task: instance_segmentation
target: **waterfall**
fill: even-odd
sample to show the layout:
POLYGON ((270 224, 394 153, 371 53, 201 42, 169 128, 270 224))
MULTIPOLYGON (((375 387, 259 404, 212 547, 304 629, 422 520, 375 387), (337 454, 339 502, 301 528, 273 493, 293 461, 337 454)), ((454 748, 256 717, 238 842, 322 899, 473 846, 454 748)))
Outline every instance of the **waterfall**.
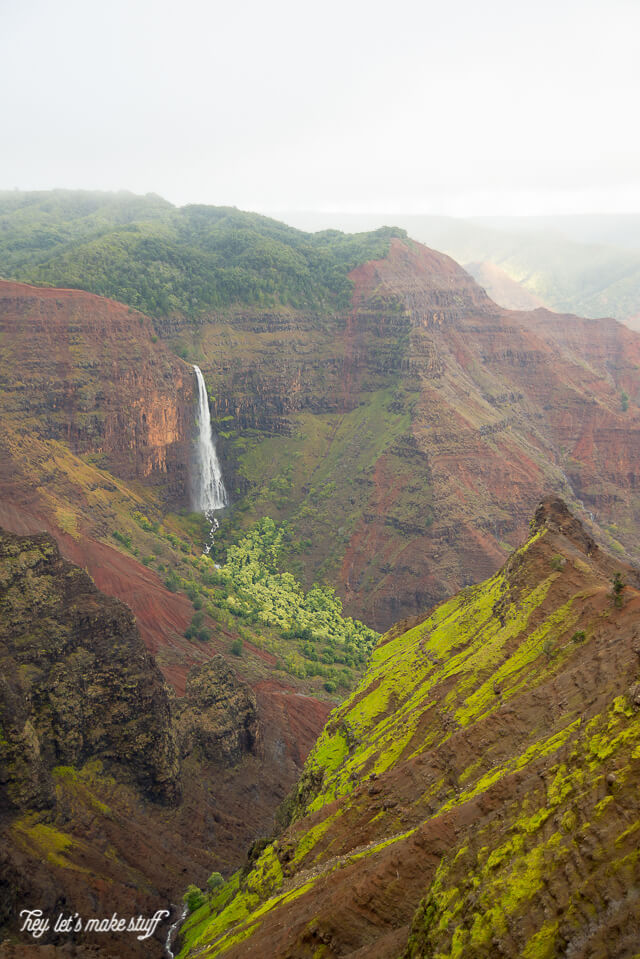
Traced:
POLYGON ((225 488, 212 434, 209 406, 205 383, 200 367, 194 365, 198 388, 198 428, 197 451, 197 475, 195 489, 195 506, 197 510, 205 513, 211 523, 212 534, 217 529, 218 523, 214 513, 228 504, 228 496, 225 488))
POLYGON ((171 926, 168 932, 165 943, 165 951, 168 959, 174 959, 173 946, 175 937, 180 926, 186 917, 188 912, 188 906, 184 905, 182 912, 171 926))

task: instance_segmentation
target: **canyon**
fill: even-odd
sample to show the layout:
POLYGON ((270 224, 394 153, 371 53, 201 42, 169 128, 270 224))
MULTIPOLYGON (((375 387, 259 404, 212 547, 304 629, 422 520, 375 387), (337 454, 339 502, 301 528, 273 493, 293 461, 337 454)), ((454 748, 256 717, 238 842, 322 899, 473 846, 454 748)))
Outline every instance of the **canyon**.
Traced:
MULTIPOLYGON (((521 539, 534 506, 544 491, 561 494, 602 543, 625 559, 637 561, 638 358, 637 335, 611 319, 588 320, 538 309, 517 312, 498 307, 453 259, 422 246, 394 227, 352 237, 332 230, 306 234, 269 219, 231 209, 197 206, 176 209, 159 198, 64 193, 12 196, 3 215, 7 261, 15 275, 118 294, 129 304, 119 318, 130 341, 121 348, 149 352, 127 375, 147 398, 149 423, 136 422, 136 401, 123 373, 113 377, 133 406, 101 424, 86 371, 74 374, 81 386, 68 427, 50 411, 47 418, 50 437, 65 429, 80 455, 89 448, 121 477, 159 481, 166 504, 184 506, 189 454, 175 437, 190 434, 184 419, 185 397, 193 416, 193 362, 203 371, 232 509, 223 518, 218 555, 264 515, 289 524, 293 543, 283 562, 307 586, 318 580, 337 588, 347 611, 381 630, 494 571, 521 539), (152 361, 165 364, 158 402, 167 420, 152 409, 157 383, 141 380, 152 361), (47 242, 33 235, 33 224, 41 223, 47 242), (142 302, 152 312, 150 321, 136 311, 142 302), (134 345, 136 321, 146 335, 134 345), (157 425, 167 426, 163 441, 156 440, 157 425)), ((46 333, 31 319, 32 351, 48 353, 46 333)), ((44 387, 25 365, 20 383, 26 392, 44 387)), ((69 359, 59 356, 52 383, 69 359)))
POLYGON ((613 320, 587 320, 538 308, 517 312, 499 307, 458 263, 391 228, 358 238, 329 233, 312 240, 264 218, 213 207, 176 211, 156 199, 151 206, 167 236, 175 224, 183 260, 133 223, 125 239, 106 228, 56 249, 49 262, 41 248, 24 269, 39 281, 111 283, 132 301, 121 303, 87 291, 0 279, 0 591, 4 685, 0 702, 0 788, 3 792, 2 931, 6 958, 68 948, 77 956, 162 955, 164 926, 145 949, 133 941, 27 944, 16 939, 16 904, 32 895, 46 907, 123 913, 128 899, 145 915, 179 902, 185 888, 219 869, 229 881, 185 926, 185 955, 251 955, 253 947, 301 956, 447 954, 459 919, 473 955, 538 955, 531 941, 543 928, 549 944, 576 943, 581 906, 563 900, 557 877, 504 906, 492 943, 477 911, 533 862, 551 869, 551 851, 577 841, 581 854, 562 868, 589 876, 585 891, 595 944, 632 926, 633 903, 612 879, 606 902, 621 903, 613 918, 592 890, 601 878, 585 850, 621 849, 605 862, 620 876, 636 877, 626 831, 635 822, 636 630, 640 447, 640 338, 613 320), (257 614, 224 563, 256 529, 272 565, 250 583, 322 584, 312 600, 335 606, 385 632, 361 683, 365 631, 338 644, 332 628, 321 643, 307 626, 257 614), (203 556, 210 525, 192 508, 198 428, 207 402, 229 503, 218 503, 211 556, 203 556), (222 280, 195 292, 187 278, 228 248, 234 251, 222 280), (122 240, 145 283, 136 293, 115 254, 122 240), (571 776, 589 768, 589 787, 571 776))

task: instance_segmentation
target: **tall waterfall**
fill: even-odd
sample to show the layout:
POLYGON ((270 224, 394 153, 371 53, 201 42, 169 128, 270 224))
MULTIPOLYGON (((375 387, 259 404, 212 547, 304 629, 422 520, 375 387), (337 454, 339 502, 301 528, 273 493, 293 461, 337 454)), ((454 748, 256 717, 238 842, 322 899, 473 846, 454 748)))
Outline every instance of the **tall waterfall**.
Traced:
POLYGON ((208 399, 204 379, 200 368, 194 365, 198 388, 198 408, 197 477, 195 491, 195 505, 197 510, 205 513, 212 523, 212 532, 218 525, 213 512, 228 505, 228 496, 225 488, 212 434, 208 399))

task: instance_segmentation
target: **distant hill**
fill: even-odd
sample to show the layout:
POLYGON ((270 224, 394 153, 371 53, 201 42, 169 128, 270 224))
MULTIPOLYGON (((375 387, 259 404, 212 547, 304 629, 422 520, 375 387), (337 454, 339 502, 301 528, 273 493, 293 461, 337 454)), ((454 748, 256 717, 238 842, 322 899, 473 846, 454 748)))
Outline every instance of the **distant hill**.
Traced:
POLYGON ((521 284, 511 279, 506 272, 492 263, 486 262, 466 263, 465 268, 484 289, 494 302, 508 309, 515 310, 533 310, 545 306, 541 299, 530 292, 521 284))
POLYGON ((480 262, 491 263, 553 310, 594 318, 613 317, 634 328, 640 328, 640 215, 613 217, 526 217, 460 218, 403 214, 328 214, 283 212, 276 214, 289 223, 308 230, 334 228, 349 230, 370 230, 383 223, 392 223, 407 230, 410 236, 434 248, 447 253, 462 264, 480 262))

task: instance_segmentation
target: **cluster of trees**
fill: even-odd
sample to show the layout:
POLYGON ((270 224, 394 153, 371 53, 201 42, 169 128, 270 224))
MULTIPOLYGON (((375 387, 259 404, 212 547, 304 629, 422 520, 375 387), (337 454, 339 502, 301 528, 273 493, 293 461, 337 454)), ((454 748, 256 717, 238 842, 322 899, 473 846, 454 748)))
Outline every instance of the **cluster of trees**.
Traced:
POLYGON ((285 525, 277 526, 271 518, 266 517, 255 525, 237 545, 228 547, 226 564, 218 571, 219 581, 229 587, 234 596, 234 604, 248 613, 254 610, 258 621, 278 628, 285 639, 297 640, 300 652, 309 662, 339 663, 349 666, 361 666, 377 641, 378 634, 357 620, 343 616, 342 602, 331 587, 315 585, 305 593, 292 574, 278 571, 278 559, 287 531, 285 525))
POLYGON ((342 603, 330 586, 315 585, 305 591, 292 574, 279 568, 281 554, 292 549, 291 532, 287 524, 278 525, 268 517, 255 524, 236 544, 228 547, 225 565, 217 566, 209 556, 194 554, 192 544, 135 510, 132 517, 139 531, 135 546, 131 532, 114 531, 112 535, 123 547, 137 555, 141 554, 145 565, 154 566, 164 577, 164 584, 171 592, 185 592, 193 604, 192 619, 184 634, 188 639, 207 642, 213 637, 206 617, 236 632, 228 650, 239 658, 245 654, 244 641, 272 652, 283 670, 300 678, 316 679, 330 693, 349 689, 362 673, 379 635, 364 624, 343 614, 342 603), (144 544, 138 537, 145 535, 144 544))
POLYGON ((352 293, 348 272, 361 262, 386 255, 391 237, 406 234, 395 228, 383 228, 371 233, 348 235, 332 230, 314 234, 304 233, 271 219, 232 208, 194 205, 176 209, 158 197, 136 197, 126 194, 90 194, 56 191, 50 194, 0 194, 0 257, 13 277, 31 282, 83 289, 117 299, 157 318, 175 312, 194 317, 206 311, 237 303, 270 306, 284 304, 299 308, 345 307, 352 293))

